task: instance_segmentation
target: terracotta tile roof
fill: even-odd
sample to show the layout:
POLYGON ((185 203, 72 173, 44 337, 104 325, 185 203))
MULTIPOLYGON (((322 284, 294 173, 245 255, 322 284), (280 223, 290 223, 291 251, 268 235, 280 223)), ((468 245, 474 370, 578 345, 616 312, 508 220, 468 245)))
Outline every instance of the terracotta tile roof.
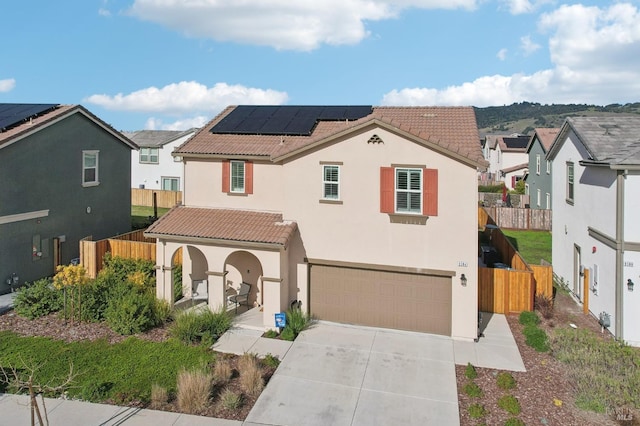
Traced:
POLYGON ((188 141, 176 149, 176 154, 189 155, 263 156, 272 160, 306 148, 348 130, 376 120, 381 123, 395 128, 461 156, 480 166, 486 165, 482 153, 475 114, 473 107, 373 107, 372 113, 358 120, 344 121, 320 121, 309 136, 252 135, 242 134, 214 134, 210 132, 211 128, 232 111, 236 106, 230 106, 208 123, 188 141))
POLYGON ((138 146, 128 138, 97 117, 81 105, 60 105, 55 109, 37 117, 30 121, 11 128, 4 132, 0 132, 0 148, 9 143, 15 139, 28 134, 41 128, 67 115, 79 112, 85 115, 110 132, 124 143, 134 149, 138 149, 138 146))
POLYGON ((527 169, 529 165, 528 163, 523 163, 521 164, 515 165, 508 168, 502 169, 501 171, 505 173, 508 173, 524 169, 527 169))
POLYGON ((201 208, 178 206, 173 208, 154 223, 145 231, 145 235, 158 238, 169 237, 187 237, 200 239, 223 240, 241 242, 280 245, 286 247, 297 228, 297 222, 283 221, 282 214, 267 212, 227 209, 201 208))

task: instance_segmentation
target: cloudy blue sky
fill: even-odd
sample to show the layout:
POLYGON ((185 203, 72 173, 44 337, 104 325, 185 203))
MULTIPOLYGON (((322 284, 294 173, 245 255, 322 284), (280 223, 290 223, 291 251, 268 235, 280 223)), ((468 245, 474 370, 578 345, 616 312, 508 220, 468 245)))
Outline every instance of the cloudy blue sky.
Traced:
POLYGON ((640 0, 567 2, 558 0, 65 0, 57 1, 6 1, 1 8, 0 103, 48 103, 81 104, 119 130, 160 129, 182 129, 202 125, 228 104, 290 104, 455 105, 491 106, 523 101, 544 103, 590 103, 600 105, 640 101, 640 0))

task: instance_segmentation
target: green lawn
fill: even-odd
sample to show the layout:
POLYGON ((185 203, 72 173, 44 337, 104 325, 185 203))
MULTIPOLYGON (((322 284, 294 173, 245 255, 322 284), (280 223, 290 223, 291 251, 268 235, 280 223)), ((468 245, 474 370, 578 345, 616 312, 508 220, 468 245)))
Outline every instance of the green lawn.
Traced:
POLYGON ((0 392, 6 391, 6 385, 1 369, 10 374, 10 366, 26 372, 30 368, 37 368, 34 382, 56 386, 66 379, 71 364, 74 372, 78 374, 68 391, 69 396, 96 402, 112 399, 117 402, 125 402, 137 399, 149 401, 152 384, 156 383, 170 391, 175 391, 177 373, 181 367, 191 369, 214 361, 214 355, 203 346, 188 346, 173 340, 161 343, 150 342, 132 337, 121 343, 111 344, 103 340, 92 342, 86 341, 69 343, 40 337, 23 337, 10 332, 0 332, 0 392))
POLYGON ((503 230, 503 232, 513 245, 520 253, 526 262, 530 264, 539 265, 542 258, 551 264, 552 259, 552 237, 550 232, 546 231, 512 230, 503 230))
MULTIPOLYGON (((152 223, 149 219, 150 216, 153 216, 154 212, 153 207, 147 206, 132 206, 131 212, 132 222, 132 230, 134 230, 148 227, 152 223)), ((166 213, 170 208, 157 208, 157 212, 159 217, 166 213)))

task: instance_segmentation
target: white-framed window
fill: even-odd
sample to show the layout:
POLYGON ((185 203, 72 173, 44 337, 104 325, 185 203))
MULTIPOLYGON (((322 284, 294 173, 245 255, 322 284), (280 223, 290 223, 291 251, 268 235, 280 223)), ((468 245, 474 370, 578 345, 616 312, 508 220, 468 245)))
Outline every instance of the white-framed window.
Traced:
POLYGON ((245 161, 231 161, 231 172, 230 181, 231 179, 230 191, 233 193, 245 193, 245 161))
POLYGON ((162 184, 162 190, 175 191, 179 191, 180 185, 180 181, 178 177, 163 177, 161 178, 162 184))
POLYGON ((94 186, 99 184, 99 151, 95 150, 88 150, 82 152, 83 156, 82 165, 83 169, 82 180, 82 186, 94 186))
POLYGON ((536 194, 537 199, 536 200, 536 204, 539 208, 541 205, 541 190, 539 189, 537 189, 536 194))
POLYGON ((397 213, 409 213, 422 214, 422 169, 404 168, 396 168, 395 178, 395 209, 397 213))
POLYGON ((546 193, 546 208, 547 210, 551 209, 551 198, 550 193, 546 193))
POLYGON ((572 203, 574 202, 574 162, 567 162, 566 165, 567 185, 567 189, 566 196, 567 202, 572 203))
POLYGON ((159 163, 159 148, 141 147, 139 157, 140 163, 157 164, 159 163))
POLYGON ((323 165, 323 199, 334 200, 340 200, 340 165, 323 165))
POLYGON ((541 165, 541 159, 540 154, 536 154, 536 174, 539 175, 540 175, 541 165))
POLYGON ((551 173, 551 162, 550 160, 546 160, 546 173, 549 174, 551 173))

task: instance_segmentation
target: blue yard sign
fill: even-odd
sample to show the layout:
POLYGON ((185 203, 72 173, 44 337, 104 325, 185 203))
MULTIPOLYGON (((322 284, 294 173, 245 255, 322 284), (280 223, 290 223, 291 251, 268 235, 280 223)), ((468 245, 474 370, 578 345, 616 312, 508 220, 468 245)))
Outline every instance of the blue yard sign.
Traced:
POLYGON ((286 325, 286 316, 284 312, 278 312, 280 313, 275 313, 275 326, 278 328, 284 328, 286 325))

